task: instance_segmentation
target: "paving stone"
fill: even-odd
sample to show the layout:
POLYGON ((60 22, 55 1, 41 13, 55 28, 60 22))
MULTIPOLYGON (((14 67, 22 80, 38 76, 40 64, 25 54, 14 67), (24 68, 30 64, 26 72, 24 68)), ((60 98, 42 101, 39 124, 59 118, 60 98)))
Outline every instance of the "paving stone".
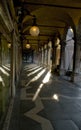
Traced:
MULTIPOLYGON (((81 130, 81 88, 75 84, 69 82, 58 76, 52 75, 50 78, 49 82, 45 84, 42 82, 48 71, 47 69, 45 72, 39 79, 28 84, 28 86, 24 86, 23 89, 21 83, 27 83, 38 74, 40 73, 38 72, 28 77, 27 76, 27 70, 32 68, 32 69, 36 67, 38 65, 30 64, 32 65, 28 64, 29 65, 24 66, 26 70, 23 70, 21 76, 19 86, 16 95, 13 109, 10 122, 9 129, 7 130, 45 130, 43 127, 44 123, 45 122, 48 126, 47 121, 51 127, 51 129, 49 128, 46 130, 77 130, 81 130), (54 98, 53 99, 54 94, 57 94, 59 99, 57 102, 54 98), (32 100, 33 98, 37 93, 37 96, 35 100, 32 100), (22 94, 24 98, 21 98, 21 92, 22 94), (39 124, 39 119, 42 122, 40 123, 39 124), (25 91, 20 91, 23 90, 25 91), (23 74, 23 78, 22 76, 23 74), (29 117, 28 115, 29 113, 29 117), (42 124, 43 122, 43 126, 42 124)), ((33 69, 32 73, 34 71, 33 69)), ((41 69, 40 72, 42 71, 41 69)))
POLYGON ((58 130, 79 130, 79 129, 75 123, 71 120, 57 120, 55 124, 55 129, 58 130))

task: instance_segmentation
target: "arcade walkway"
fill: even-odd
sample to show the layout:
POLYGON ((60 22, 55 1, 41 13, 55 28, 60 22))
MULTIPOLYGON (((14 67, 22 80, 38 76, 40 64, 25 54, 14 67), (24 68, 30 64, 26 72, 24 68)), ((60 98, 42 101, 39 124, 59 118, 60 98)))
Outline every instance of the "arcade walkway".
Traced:
POLYGON ((9 112, 7 117, 5 123, 3 130, 81 130, 81 87, 79 86, 62 79, 62 78, 52 75, 50 73, 48 70, 48 69, 42 67, 34 64, 27 64, 29 65, 25 65, 21 74, 21 76, 19 86, 17 89, 17 91, 16 96, 14 100, 14 104, 12 103, 9 109, 9 112), (10 119, 10 115, 11 113, 11 117, 10 119))

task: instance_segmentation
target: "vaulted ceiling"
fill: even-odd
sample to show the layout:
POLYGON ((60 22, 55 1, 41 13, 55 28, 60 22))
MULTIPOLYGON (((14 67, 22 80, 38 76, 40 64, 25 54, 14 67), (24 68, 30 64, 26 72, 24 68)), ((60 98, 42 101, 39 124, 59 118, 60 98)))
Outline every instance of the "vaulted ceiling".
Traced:
POLYGON ((35 0, 13 0, 14 2, 15 9, 17 18, 17 20, 19 28, 20 35, 22 36, 23 44, 25 44, 26 40, 24 39, 28 39, 29 41, 29 42, 33 48, 37 48, 35 47, 39 44, 45 43, 49 40, 47 39, 53 38, 56 33, 60 33, 60 35, 63 35, 64 31, 66 27, 66 26, 71 25, 73 27, 77 26, 78 24, 78 22, 81 16, 81 0, 35 0), (35 37, 31 36, 29 33, 29 29, 32 25, 32 15, 35 15, 36 17, 36 21, 38 26, 40 30, 40 32, 39 36, 35 37), (21 15, 18 15, 18 11, 21 11, 21 15))

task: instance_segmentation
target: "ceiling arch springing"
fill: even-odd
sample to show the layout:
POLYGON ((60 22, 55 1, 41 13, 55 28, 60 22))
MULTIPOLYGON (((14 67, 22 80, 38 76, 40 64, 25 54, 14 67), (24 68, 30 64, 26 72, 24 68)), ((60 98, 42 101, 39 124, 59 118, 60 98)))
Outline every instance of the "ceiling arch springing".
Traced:
MULTIPOLYGON (((42 41, 43 43, 44 38, 47 42, 48 40, 48 39, 54 36, 54 34, 58 32, 62 35, 63 34, 66 27, 66 25, 72 26, 74 28, 76 26, 77 26, 78 21, 81 15, 81 0, 49 0, 36 0, 38 1, 30 0, 14 0, 14 4, 16 13, 17 16, 17 12, 20 7, 22 7, 21 13, 22 13, 21 21, 22 22, 18 23, 21 31, 21 35, 23 38, 25 37, 31 41, 31 45, 32 44, 34 43, 35 45, 39 43, 37 41, 40 36, 40 41, 42 41), (39 26, 40 30, 40 35, 37 37, 31 37, 29 33, 29 29, 32 25, 32 15, 35 15, 37 19, 37 25, 39 26)), ((17 18, 18 20, 18 15, 17 18)))

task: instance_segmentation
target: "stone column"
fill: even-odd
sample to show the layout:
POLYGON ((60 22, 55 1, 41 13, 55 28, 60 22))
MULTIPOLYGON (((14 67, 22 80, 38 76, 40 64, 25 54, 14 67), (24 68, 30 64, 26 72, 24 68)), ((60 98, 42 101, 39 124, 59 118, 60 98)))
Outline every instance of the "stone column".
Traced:
POLYGON ((2 63, 2 47, 1 38, 2 34, 0 32, 0 67, 2 63))
POLYGON ((15 55, 16 55, 15 52, 16 54, 15 49, 15 41, 16 43, 15 36, 15 31, 13 30, 11 35, 12 39, 11 53, 11 96, 14 97, 15 95, 15 58, 16 60, 15 55))
POLYGON ((43 66, 45 66, 45 49, 43 45, 43 66))
POLYGON ((65 44, 64 42, 61 42, 61 54, 60 52, 61 57, 60 62, 60 75, 65 75, 65 71, 64 66, 65 62, 64 64, 64 56, 65 44))
MULTIPOLYGON (((77 43, 78 45, 76 46, 75 71, 76 74, 79 74, 80 71, 80 56, 81 56, 80 53, 81 53, 81 50, 80 50, 80 45, 77 43)), ((77 41, 78 42, 78 41, 77 41)))
POLYGON ((41 50, 42 50, 42 66, 43 64, 43 46, 41 50))
POLYGON ((47 65, 47 45, 44 46, 44 52, 45 50, 44 54, 45 52, 45 56, 44 63, 46 67, 47 65))
POLYGON ((80 18, 77 29, 76 30, 76 49, 75 62, 74 76, 74 80, 73 78, 74 82, 79 83, 81 82, 80 69, 80 64, 81 60, 80 62, 81 58, 81 18, 80 18))
POLYGON ((53 42, 49 41, 48 46, 48 68, 51 69, 52 65, 52 43, 53 42))
POLYGON ((65 75, 65 70, 64 68, 65 66, 64 56, 65 57, 64 51, 65 53, 65 48, 66 42, 65 41, 68 27, 67 24, 64 30, 63 35, 61 37, 60 46, 61 44, 60 57, 61 57, 60 60, 60 75, 63 76, 65 75))
POLYGON ((16 85, 18 81, 18 77, 19 67, 19 63, 18 65, 19 61, 18 54, 18 48, 19 50, 18 46, 18 42, 16 40, 15 51, 14 49, 15 53, 15 80, 16 84, 15 82, 16 85))

